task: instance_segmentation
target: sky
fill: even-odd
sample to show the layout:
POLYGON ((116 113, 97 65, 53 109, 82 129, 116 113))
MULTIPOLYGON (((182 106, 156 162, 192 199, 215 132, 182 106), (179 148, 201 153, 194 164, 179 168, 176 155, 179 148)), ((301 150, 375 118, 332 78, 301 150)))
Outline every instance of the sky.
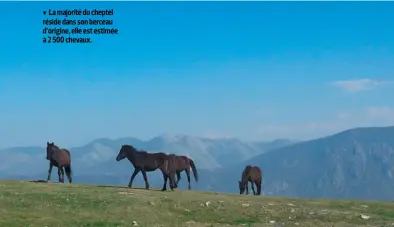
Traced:
MULTIPOLYGON (((234 137, 246 140, 270 140, 278 138, 309 139, 332 134, 353 127, 394 125, 394 30, 391 25, 394 20, 394 2, 102 2, 0 2, 0 25, 3 30, 0 46, 0 147, 45 145, 46 141, 54 141, 62 146, 78 146, 99 138, 135 137, 146 140, 164 133, 192 135, 213 138, 234 137), (93 35, 91 44, 43 44, 43 10, 84 9, 114 9, 115 15, 106 19, 114 19, 114 26, 120 30, 118 35, 93 35)), ((82 16, 68 19, 86 19, 82 16)))

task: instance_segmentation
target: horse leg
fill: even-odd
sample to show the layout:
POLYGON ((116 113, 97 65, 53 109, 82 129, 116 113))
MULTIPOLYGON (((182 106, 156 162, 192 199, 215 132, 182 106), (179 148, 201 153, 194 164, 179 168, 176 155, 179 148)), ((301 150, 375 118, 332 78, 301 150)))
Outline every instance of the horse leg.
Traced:
POLYGON ((246 183, 246 195, 250 194, 249 193, 249 185, 247 181, 246 183))
POLYGON ((256 182, 257 190, 257 195, 260 195, 261 193, 262 184, 262 180, 260 179, 256 182))
POLYGON ((162 166, 160 167, 159 167, 163 174, 163 176, 165 179, 164 185, 163 186, 162 191, 166 190, 166 185, 168 180, 169 181, 169 185, 172 191, 174 191, 174 188, 177 188, 177 183, 175 178, 176 172, 174 169, 173 165, 172 167, 173 161, 171 160, 166 160, 162 166))
POLYGON ((150 186, 149 185, 148 179, 147 178, 146 171, 145 170, 141 170, 141 172, 142 172, 145 183, 145 188, 148 190, 150 186))
POLYGON ((63 166, 59 166, 58 171, 58 175, 60 170, 59 181, 59 182, 64 183, 64 171, 63 166))
POLYGON ((48 173, 47 180, 48 183, 50 180, 51 174, 53 166, 52 162, 50 162, 48 173))
POLYGON ((64 172, 64 168, 63 165, 61 169, 62 183, 64 183, 64 174, 65 176, 64 172))
POLYGON ((168 178, 167 174, 166 174, 163 172, 162 171, 164 182, 163 186, 161 190, 161 191, 165 191, 168 189, 166 189, 168 178))
POLYGON ((177 189, 176 175, 175 177, 176 173, 175 171, 169 171, 168 176, 170 183, 170 187, 173 192, 176 187, 177 189))
POLYGON ((135 169, 130 179, 128 186, 128 188, 131 188, 132 186, 133 181, 135 177, 138 173, 140 170, 139 169, 135 169))
POLYGON ((251 186, 253 193, 253 195, 256 195, 254 187, 254 183, 255 182, 251 181, 251 186))
POLYGON ((60 184, 61 180, 61 169, 60 171, 61 167, 59 165, 58 170, 58 177, 59 179, 58 181, 60 184))
POLYGON ((165 180, 164 183, 163 187, 161 191, 166 191, 167 182, 167 180, 172 191, 174 191, 174 188, 177 188, 177 185, 175 179, 175 174, 172 175, 171 171, 170 173, 166 174, 163 172, 163 176, 165 180))
MULTIPOLYGON (((174 170, 172 169, 167 171, 166 176, 169 182, 169 185, 172 191, 175 191, 173 190, 178 187, 177 186, 176 176, 174 175, 179 174, 174 170)), ((163 173, 164 175, 164 172, 163 173)))
POLYGON ((181 173, 180 175, 181 171, 178 172, 176 172, 177 180, 176 184, 177 183, 178 184, 181 179, 181 173))
POLYGON ((190 169, 187 169, 185 170, 188 182, 188 190, 191 190, 190 177, 190 169))
POLYGON ((175 173, 173 177, 169 176, 170 186, 170 187, 173 192, 176 187, 177 189, 177 186, 175 178, 175 173))

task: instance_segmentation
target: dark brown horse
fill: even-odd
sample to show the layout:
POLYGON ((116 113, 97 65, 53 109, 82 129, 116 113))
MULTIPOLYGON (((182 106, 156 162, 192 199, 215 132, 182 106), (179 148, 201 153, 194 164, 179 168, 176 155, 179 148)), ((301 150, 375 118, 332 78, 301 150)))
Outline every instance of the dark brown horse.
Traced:
POLYGON ((130 145, 122 145, 122 146, 116 158, 117 162, 125 158, 127 158, 131 162, 135 169, 131 177, 128 186, 131 189, 134 178, 141 171, 143 175, 144 180, 146 189, 150 188, 146 173, 147 172, 155 171, 156 169, 160 169, 162 172, 164 180, 165 178, 164 185, 162 191, 166 190, 165 186, 168 178, 170 178, 170 186, 172 190, 177 187, 175 180, 175 172, 170 170, 169 156, 166 154, 161 152, 157 153, 149 153, 145 151, 140 151, 130 145))
POLYGON ((254 195, 260 195, 261 194, 262 176, 262 172, 260 168, 256 166, 253 166, 247 165, 243 171, 241 181, 237 182, 239 183, 240 194, 243 194, 246 188, 246 194, 248 194, 248 182, 252 183, 251 184, 251 187, 254 195), (257 190, 257 194, 255 192, 254 185, 252 184, 256 184, 257 190))
POLYGON ((195 181, 198 182, 198 173, 195 165, 193 160, 185 156, 178 156, 170 153, 169 157, 171 166, 170 165, 171 170, 175 171, 177 178, 176 185, 178 184, 181 178, 180 173, 185 170, 188 182, 188 187, 189 191, 191 189, 190 180, 190 168, 192 169, 195 181))
POLYGON ((51 174, 53 166, 57 167, 58 169, 59 182, 65 183, 64 182, 64 168, 70 184, 72 183, 72 179, 71 172, 72 174, 71 165, 71 156, 70 152, 66 149, 62 148, 60 148, 53 143, 54 142, 51 143, 47 142, 47 146, 46 150, 47 152, 46 159, 50 161, 48 173, 47 181, 50 181, 51 174))

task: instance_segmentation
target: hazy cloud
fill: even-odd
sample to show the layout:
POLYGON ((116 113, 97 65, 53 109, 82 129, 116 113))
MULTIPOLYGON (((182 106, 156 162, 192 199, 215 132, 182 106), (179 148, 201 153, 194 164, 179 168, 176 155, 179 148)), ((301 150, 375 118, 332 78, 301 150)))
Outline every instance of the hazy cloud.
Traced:
POLYGON ((381 81, 366 78, 362 79, 352 80, 347 80, 335 81, 331 83, 331 85, 342 89, 347 92, 352 93, 370 90, 372 90, 382 86, 390 84, 390 82, 388 81, 381 81))
POLYGON ((201 135, 201 137, 211 139, 218 139, 231 138, 233 137, 226 134, 218 132, 211 130, 210 130, 206 132, 201 135))
POLYGON ((394 107, 386 106, 371 106, 360 110, 344 111, 339 111, 330 118, 326 120, 306 122, 300 122, 288 124, 266 124, 257 129, 257 134, 270 139, 278 138, 301 139, 311 139, 329 135, 352 128, 359 127, 384 126, 394 126, 394 107))
POLYGON ((384 107, 369 107, 365 109, 366 114, 371 117, 387 119, 388 120, 394 120, 394 107, 382 106, 384 107))

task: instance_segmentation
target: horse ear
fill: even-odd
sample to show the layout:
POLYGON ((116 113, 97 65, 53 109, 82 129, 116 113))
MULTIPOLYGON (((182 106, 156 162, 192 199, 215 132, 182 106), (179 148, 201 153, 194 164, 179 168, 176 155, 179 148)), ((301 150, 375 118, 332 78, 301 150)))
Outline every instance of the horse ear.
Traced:
POLYGON ((48 143, 47 141, 47 146, 50 145, 49 141, 48 143))
POLYGON ((54 143, 54 142, 52 142, 51 144, 53 147, 54 143))

